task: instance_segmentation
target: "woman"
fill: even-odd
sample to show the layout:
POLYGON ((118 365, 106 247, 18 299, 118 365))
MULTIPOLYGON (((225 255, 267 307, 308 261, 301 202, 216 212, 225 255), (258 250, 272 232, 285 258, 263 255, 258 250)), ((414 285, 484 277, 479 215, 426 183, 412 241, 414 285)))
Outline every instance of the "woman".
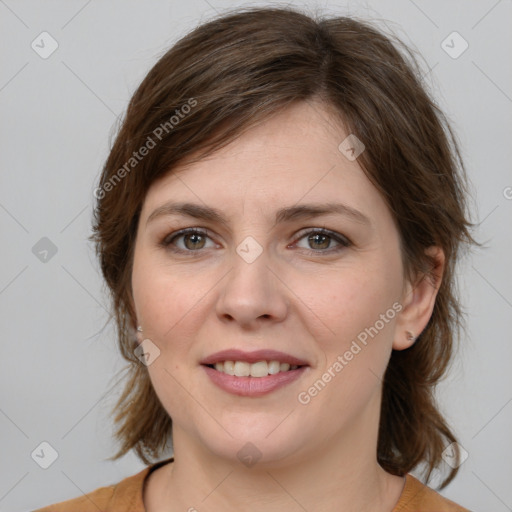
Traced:
POLYGON ((422 87, 413 57, 370 25, 345 17, 316 20, 290 9, 252 9, 221 17, 201 26, 181 40, 158 61, 134 94, 97 188, 94 236, 104 276, 112 294, 122 355, 130 362, 130 374, 115 417, 121 445, 115 459, 134 449, 148 467, 135 476, 41 511, 282 510, 465 511, 409 474, 413 468, 424 467, 427 480, 436 467, 447 471, 442 488, 454 478, 459 464, 446 465, 441 456, 447 448, 460 463, 459 444, 434 403, 433 389, 448 367, 461 313, 454 291, 454 268, 463 245, 473 243, 467 216, 464 172, 457 145, 443 116, 422 87), (157 463, 172 434, 173 457, 157 463))

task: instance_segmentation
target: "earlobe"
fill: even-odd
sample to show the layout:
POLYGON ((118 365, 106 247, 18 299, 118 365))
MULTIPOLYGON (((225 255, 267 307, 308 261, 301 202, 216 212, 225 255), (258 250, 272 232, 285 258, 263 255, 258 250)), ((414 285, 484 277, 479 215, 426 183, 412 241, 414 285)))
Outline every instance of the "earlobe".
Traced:
POLYGON ((408 282, 404 290, 402 301, 403 308, 398 317, 395 328, 395 336, 392 349, 397 350, 403 350, 412 346, 416 341, 421 333, 426 327, 434 309, 436 297, 441 284, 445 261, 445 257, 441 248, 436 246, 430 246, 425 252, 431 259, 433 263, 431 270, 428 274, 423 274, 418 276, 414 284, 408 282))

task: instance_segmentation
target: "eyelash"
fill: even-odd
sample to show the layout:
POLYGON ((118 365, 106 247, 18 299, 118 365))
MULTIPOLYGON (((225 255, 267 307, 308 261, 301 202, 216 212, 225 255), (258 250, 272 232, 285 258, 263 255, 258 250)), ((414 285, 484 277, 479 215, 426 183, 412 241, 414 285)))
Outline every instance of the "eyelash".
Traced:
MULTIPOLYGON (((314 228, 302 233, 297 239, 297 242, 310 235, 318 234, 327 236, 340 244, 337 248, 324 250, 302 249, 302 250, 311 255, 326 254, 331 254, 339 252, 345 248, 349 247, 353 244, 349 239, 335 232, 322 228, 314 228)), ((211 238, 206 231, 196 228, 186 228, 166 236, 160 243, 161 246, 176 253, 185 254, 193 254, 197 252, 198 256, 202 249, 192 250, 184 250, 176 247, 172 248, 172 246, 176 239, 188 235, 197 235, 209 238, 211 238)))

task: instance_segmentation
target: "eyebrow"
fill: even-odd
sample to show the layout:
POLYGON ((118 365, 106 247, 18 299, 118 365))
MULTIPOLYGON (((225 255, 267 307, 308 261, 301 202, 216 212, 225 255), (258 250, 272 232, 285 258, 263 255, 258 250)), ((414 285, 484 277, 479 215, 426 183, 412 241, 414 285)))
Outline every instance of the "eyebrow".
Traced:
MULTIPOLYGON (((321 204, 307 204, 295 205, 279 209, 276 213, 275 220, 275 224, 289 222, 295 220, 303 220, 329 214, 337 214, 342 215, 356 222, 370 226, 372 225, 370 219, 360 211, 342 203, 323 203, 321 204)), ((146 222, 146 226, 155 219, 162 216, 175 215, 179 215, 202 220, 212 221, 227 227, 229 223, 225 216, 217 209, 203 205, 184 202, 168 202, 157 208, 150 214, 146 222)))

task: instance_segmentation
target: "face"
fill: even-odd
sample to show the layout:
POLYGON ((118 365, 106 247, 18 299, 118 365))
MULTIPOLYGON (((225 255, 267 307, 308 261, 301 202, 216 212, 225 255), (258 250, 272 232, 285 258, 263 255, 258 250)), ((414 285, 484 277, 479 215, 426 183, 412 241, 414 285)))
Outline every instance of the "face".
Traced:
POLYGON ((132 280, 134 307, 150 357, 148 370, 155 391, 173 421, 173 438, 215 456, 235 460, 240 449, 248 442, 257 447, 263 461, 297 460, 322 447, 333 446, 377 427, 382 378, 396 338, 406 292, 397 228, 383 199, 355 161, 350 160, 337 148, 347 135, 319 104, 296 104, 253 129, 207 159, 178 169, 151 185, 141 211, 135 247, 132 280), (229 360, 215 369, 206 365, 229 360), (299 366, 286 371, 286 362, 299 366))

